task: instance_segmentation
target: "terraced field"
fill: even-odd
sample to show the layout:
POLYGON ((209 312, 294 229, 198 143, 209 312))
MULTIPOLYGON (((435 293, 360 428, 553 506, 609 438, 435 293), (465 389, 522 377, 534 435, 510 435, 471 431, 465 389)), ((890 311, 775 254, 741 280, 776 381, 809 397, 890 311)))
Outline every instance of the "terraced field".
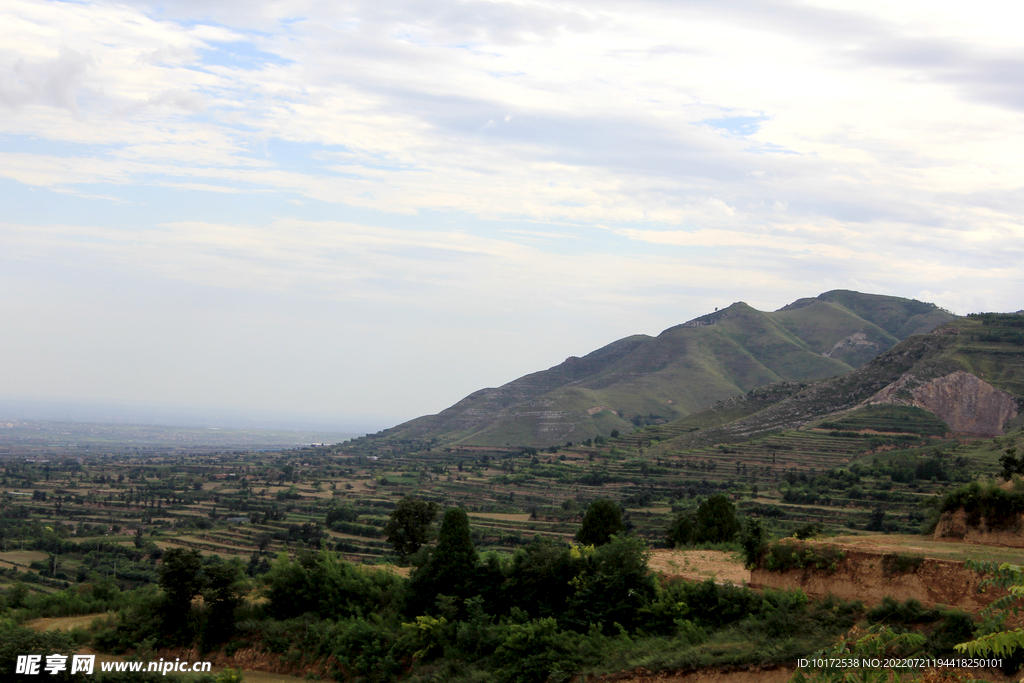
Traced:
POLYGON ((428 443, 390 443, 386 449, 370 450, 361 442, 270 454, 224 453, 215 455, 131 456, 116 455, 30 463, 4 462, 7 478, 5 538, 9 550, 43 537, 46 547, 16 566, 0 552, 0 565, 30 571, 57 586, 99 576, 137 584, 154 578, 161 551, 180 546, 227 559, 237 558, 257 573, 281 550, 292 554, 327 546, 358 562, 389 563, 396 560, 382 529, 397 502, 407 494, 468 510, 475 542, 482 551, 509 552, 537 535, 560 540, 573 539, 587 505, 598 498, 611 498, 623 505, 627 527, 657 547, 672 519, 714 493, 727 493, 742 514, 764 517, 778 536, 812 522, 843 533, 869 534, 869 527, 892 532, 917 532, 928 519, 927 503, 960 482, 995 472, 1003 448, 1024 445, 1020 434, 965 444, 946 438, 931 415, 890 409, 839 416, 830 424, 764 435, 748 441, 680 449, 658 438, 664 427, 654 427, 620 438, 549 449, 438 448, 428 443))

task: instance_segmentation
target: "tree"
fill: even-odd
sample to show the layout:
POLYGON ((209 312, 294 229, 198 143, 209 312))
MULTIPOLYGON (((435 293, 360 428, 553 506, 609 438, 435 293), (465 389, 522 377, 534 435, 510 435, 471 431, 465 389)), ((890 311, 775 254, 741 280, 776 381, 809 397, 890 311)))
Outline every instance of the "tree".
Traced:
POLYGON ((884 531, 886 516, 885 509, 879 505, 872 510, 869 520, 865 528, 871 531, 884 531))
POLYGON ((994 586, 1005 590, 1008 594, 993 601, 981 612, 982 621, 979 631, 987 632, 973 640, 953 646, 958 653, 965 653, 971 657, 997 657, 1016 658, 1024 647, 1024 630, 1020 627, 1011 630, 1006 628, 1008 619, 1017 617, 1024 594, 1024 570, 1018 565, 970 559, 965 563, 966 567, 987 576, 979 584, 979 591, 994 586))
POLYGON ((518 549, 513 557, 507 580, 501 589, 508 605, 513 605, 525 611, 533 618, 558 617, 564 610, 566 605, 576 592, 576 587, 571 581, 583 571, 584 558, 578 550, 575 558, 569 548, 561 544, 555 544, 549 539, 537 535, 530 544, 518 549))
POLYGON ((176 638, 186 643, 190 638, 187 630, 193 597, 199 594, 204 584, 200 572, 202 567, 201 554, 196 549, 170 548, 164 554, 160 571, 159 584, 164 592, 164 603, 163 614, 165 630, 172 640, 176 638))
POLYGON ((699 506, 696 514, 695 543, 716 543, 732 541, 740 530, 740 526, 735 514, 735 507, 724 494, 717 494, 710 497, 699 506))
POLYGON ((696 527, 694 516, 692 511, 687 511, 679 514, 673 522, 666 527, 666 538, 667 544, 671 547, 676 547, 693 543, 695 537, 696 527))
POLYGON ((470 534, 469 521, 466 512, 460 508, 452 508, 445 513, 438 536, 438 542, 427 563, 413 574, 409 586, 409 599, 406 611, 420 616, 433 608, 438 595, 448 595, 464 599, 469 596, 477 566, 478 556, 470 534))
POLYGON ((582 544, 598 546, 608 543, 613 535, 625 532, 625 526, 622 520, 621 511, 617 503, 608 499, 599 499, 590 504, 583 518, 581 526, 575 538, 582 544))
POLYGON ((999 461, 1003 468, 1001 475, 1006 481, 1011 480, 1014 475, 1024 475, 1024 454, 1019 458, 1015 456, 1017 448, 1011 447, 1004 450, 1004 455, 1000 456, 999 461))
POLYGON ((744 565, 748 568, 755 568, 767 548, 768 540, 768 531, 761 519, 748 517, 742 532, 740 541, 743 551, 744 565))
POLYGON ((234 632, 234 619, 235 611, 243 602, 242 591, 243 570, 238 560, 207 565, 203 570, 203 583, 201 592, 206 609, 205 619, 202 631, 203 644, 206 647, 229 640, 234 632))
POLYGON ((452 508, 445 513, 438 537, 438 543, 431 557, 430 562, 438 566, 449 567, 456 570, 474 566, 477 559, 477 553, 471 537, 468 516, 462 508, 452 508))
POLYGON ((630 631, 640 626, 644 618, 644 608, 650 605, 657 594, 656 582, 647 565, 649 552, 643 540, 634 536, 618 536, 591 552, 585 550, 581 553, 587 560, 584 569, 571 581, 576 590, 567 607, 563 620, 569 627, 581 632, 601 623, 606 634, 615 633, 620 626, 630 631))
POLYGON ((384 532, 386 539, 402 557, 413 554, 431 539, 431 527, 438 512, 438 507, 436 503, 406 496, 397 505, 390 515, 388 521, 384 526, 384 532))

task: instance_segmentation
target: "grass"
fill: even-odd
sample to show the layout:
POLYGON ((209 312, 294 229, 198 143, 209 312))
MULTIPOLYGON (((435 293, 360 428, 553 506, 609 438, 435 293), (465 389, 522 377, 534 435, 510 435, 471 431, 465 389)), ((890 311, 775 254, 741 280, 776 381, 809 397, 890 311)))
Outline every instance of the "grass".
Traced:
POLYGON ((45 560, 49 556, 45 552, 29 550, 23 550, 11 551, 0 553, 0 560, 13 564, 18 564, 26 566, 35 561, 45 560))
POLYGON ((897 552, 911 554, 921 554, 930 558, 957 561, 965 561, 969 559, 1024 564, 1024 548, 1014 548, 991 546, 934 540, 927 536, 887 534, 875 536, 838 536, 828 539, 831 543, 852 547, 863 546, 874 548, 891 549, 897 552))
POLYGON ((935 414, 917 407, 897 405, 868 405, 846 414, 839 418, 824 421, 818 425, 821 429, 846 430, 870 430, 885 433, 907 433, 925 436, 942 436, 949 431, 948 426, 935 414))
POLYGON ((39 618, 25 623, 24 626, 36 631, 69 631, 78 628, 87 628, 97 619, 103 618, 109 615, 105 613, 103 614, 94 614, 65 617, 39 618))

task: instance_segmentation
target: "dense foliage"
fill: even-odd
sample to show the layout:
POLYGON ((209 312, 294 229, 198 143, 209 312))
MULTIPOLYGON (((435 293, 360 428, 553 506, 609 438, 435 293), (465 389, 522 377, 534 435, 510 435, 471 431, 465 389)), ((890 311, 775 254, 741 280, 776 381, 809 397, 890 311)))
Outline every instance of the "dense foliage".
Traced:
POLYGON ((845 558, 845 553, 837 547, 824 544, 810 544, 802 543, 793 539, 784 539, 769 544, 759 561, 759 566, 770 571, 783 572, 794 569, 812 568, 831 573, 837 570, 839 562, 845 558))
POLYGON ((976 481, 951 492, 943 498, 940 508, 941 512, 955 512, 962 509, 966 513, 969 524, 976 527, 983 517, 989 528, 998 528, 1013 525, 1020 514, 1024 512, 1024 493, 1004 490, 994 485, 983 485, 976 481))
MULTIPOLYGON (((77 596, 76 590, 45 597, 27 595, 24 589, 4 594, 9 613, 32 617, 28 609, 67 614, 87 607, 112 609, 117 613, 90 636, 93 646, 110 652, 149 651, 168 641, 231 652, 252 645, 280 656, 282 661, 297 666, 333 667, 340 681, 489 681, 526 683, 565 680, 579 672, 616 670, 636 666, 679 667, 724 663, 765 663, 808 653, 850 626, 863 611, 858 605, 832 601, 824 605, 809 602, 802 593, 754 592, 745 588, 679 581, 659 583, 647 566, 648 550, 643 540, 623 533, 598 546, 564 545, 539 536, 511 555, 479 555, 472 541, 466 512, 457 508, 447 510, 436 543, 407 580, 391 572, 348 563, 325 546, 318 552, 302 551, 293 560, 282 552, 255 583, 263 599, 242 601, 251 587, 240 563, 204 557, 194 550, 174 549, 165 552, 157 584, 125 594, 109 583, 77 596)), ((28 635, 12 631, 13 643, 28 635)))
POLYGON ((686 511, 677 516, 666 530, 666 539, 669 546, 676 547, 684 545, 710 543, 714 544, 732 542, 741 531, 741 525, 736 515, 735 505, 724 494, 714 494, 700 504, 695 512, 686 511))
POLYGON ((621 510, 618 504, 608 499, 600 499, 591 503, 584 515, 580 529, 576 536, 577 540, 584 545, 598 546, 609 542, 614 534, 620 534, 625 531, 621 510))
MULTIPOLYGON (((436 503, 407 496, 401 500, 390 514, 388 520, 383 529, 385 537, 400 555, 404 557, 415 553, 425 544, 431 540, 431 526, 438 513, 439 509, 436 503)), ((329 511, 327 521, 331 524, 331 515, 329 511)))

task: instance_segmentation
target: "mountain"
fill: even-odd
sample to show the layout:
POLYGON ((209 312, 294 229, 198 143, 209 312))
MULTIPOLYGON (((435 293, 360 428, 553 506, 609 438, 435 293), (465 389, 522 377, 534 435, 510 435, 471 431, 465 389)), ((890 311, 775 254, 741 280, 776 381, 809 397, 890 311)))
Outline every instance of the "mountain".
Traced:
POLYGON ((519 445, 544 446, 608 435, 614 428, 625 434, 640 425, 677 420, 718 401, 746 393, 760 386, 787 381, 807 382, 849 373, 910 335, 928 331, 955 317, 932 304, 899 298, 838 290, 794 302, 775 312, 760 312, 742 302, 668 329, 655 337, 634 334, 581 357, 572 357, 550 369, 526 375, 500 387, 479 390, 438 414, 422 417, 382 432, 377 436, 404 439, 433 439, 451 445, 519 445))
POLYGON ((941 325, 928 334, 911 336, 859 368, 837 377, 817 382, 781 382, 762 386, 744 395, 720 401, 673 423, 649 428, 631 438, 659 442, 659 450, 671 451, 746 439, 757 435, 838 420, 853 421, 880 405, 907 406, 924 410, 941 420, 949 432, 969 436, 997 436, 1024 424, 1024 313, 1009 314, 985 313, 956 319, 941 325))

